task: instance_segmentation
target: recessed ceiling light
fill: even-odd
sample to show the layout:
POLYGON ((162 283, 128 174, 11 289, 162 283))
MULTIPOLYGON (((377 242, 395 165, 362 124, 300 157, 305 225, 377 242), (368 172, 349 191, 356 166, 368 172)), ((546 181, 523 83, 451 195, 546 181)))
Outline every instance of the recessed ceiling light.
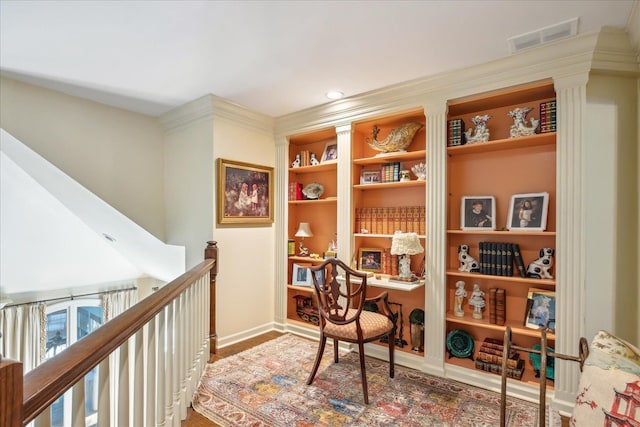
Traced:
POLYGON ((342 98, 344 95, 342 92, 338 91, 330 91, 326 93, 326 97, 334 100, 342 98))

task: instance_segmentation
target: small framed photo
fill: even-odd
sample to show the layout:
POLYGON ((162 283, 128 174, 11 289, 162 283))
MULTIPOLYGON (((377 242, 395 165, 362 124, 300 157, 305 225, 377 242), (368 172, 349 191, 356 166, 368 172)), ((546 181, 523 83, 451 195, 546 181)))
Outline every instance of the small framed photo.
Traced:
POLYGON ((525 325, 527 328, 538 329, 546 329, 555 330, 555 292, 541 289, 530 288, 528 294, 527 312, 526 313, 525 325))
POLYGON ((509 212, 507 222, 507 228, 510 230, 535 231, 544 231, 546 227, 549 198, 549 194, 546 192, 537 193, 515 194, 511 197, 509 212))
POLYGON ((377 170, 362 170, 360 179, 360 183, 363 184, 381 183, 380 170, 375 169, 377 170))
POLYGON ((359 251, 359 260, 358 264, 360 270, 364 271, 375 272, 382 272, 382 257, 383 249, 379 248, 361 248, 359 251))
POLYGON ((461 230, 496 230, 495 215, 495 196, 463 196, 461 203, 461 230))
POLYGON ((312 280, 310 271, 308 266, 296 264, 293 264, 292 279, 292 285, 298 286, 302 286, 311 287, 312 285, 312 280))
POLYGON ((321 162, 322 163, 330 162, 333 161, 337 161, 338 157, 338 150, 337 143, 332 142, 326 144, 322 155, 321 162))

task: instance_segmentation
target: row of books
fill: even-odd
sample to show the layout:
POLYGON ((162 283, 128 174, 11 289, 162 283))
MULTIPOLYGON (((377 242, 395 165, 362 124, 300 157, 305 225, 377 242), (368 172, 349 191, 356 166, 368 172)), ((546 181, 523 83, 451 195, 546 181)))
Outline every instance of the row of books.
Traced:
POLYGON ((400 162, 391 162, 389 163, 383 163, 381 166, 381 182, 398 182, 400 179, 400 168, 401 170, 400 162))
POLYGON ((501 288, 489 288, 489 320, 491 324, 495 324, 503 326, 506 321, 506 293, 505 289, 501 288))
POLYGON ((382 207, 356 208, 355 215, 355 229, 357 233, 382 234, 392 234, 396 231, 409 232, 425 235, 425 217, 426 215, 425 206, 407 206, 405 207, 382 207))
POLYGON ((465 144, 465 125, 464 120, 460 119, 453 119, 448 121, 448 146, 457 146, 465 144))
POLYGON ((521 254, 519 245, 516 243, 490 242, 479 242, 479 257, 480 273, 483 274, 501 276, 514 276, 514 262, 515 264, 515 271, 522 277, 526 277, 526 272, 524 262, 521 254))
MULTIPOLYGON (((502 366, 504 347, 502 341, 490 338, 485 338, 480 348, 475 361, 476 368, 484 371, 502 375, 502 366)), ((521 380, 524 370, 524 360, 520 359, 519 353, 512 350, 508 356, 507 363, 507 377, 521 380)))
POLYGON ((302 191, 303 185, 302 183, 296 182, 291 182, 289 183, 288 194, 288 200, 292 201, 297 200, 303 200, 304 198, 302 191))
POLYGON ((556 100, 540 103, 540 133, 555 132, 556 130, 556 100))

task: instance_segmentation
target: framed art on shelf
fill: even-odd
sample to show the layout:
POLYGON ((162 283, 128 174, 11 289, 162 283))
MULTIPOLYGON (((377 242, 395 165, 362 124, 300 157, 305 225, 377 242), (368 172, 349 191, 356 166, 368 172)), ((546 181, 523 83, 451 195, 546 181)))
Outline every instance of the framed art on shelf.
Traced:
POLYGON ((218 158, 218 192, 217 197, 218 211, 217 224, 269 224, 273 222, 273 201, 274 185, 273 178, 274 168, 229 160, 218 158))
POLYGON ((461 203, 461 230, 496 230, 495 215, 495 207, 496 205, 494 196, 463 196, 461 203))
POLYGON ((546 227, 549 198, 549 193, 545 192, 536 193, 514 194, 511 198, 507 223, 507 228, 510 230, 533 231, 544 231, 546 227))
POLYGON ((526 311, 525 325, 527 328, 538 329, 546 329, 555 330, 555 292, 542 289, 530 288, 528 293, 527 312, 526 311))
POLYGON ((299 286, 312 287, 312 280, 309 268, 309 266, 301 265, 297 264, 293 264, 292 279, 292 285, 299 286))
POLYGON ((330 162, 332 161, 336 161, 338 157, 337 143, 328 143, 325 147, 322 155, 321 162, 322 163, 330 162))
POLYGON ((359 270, 371 272, 382 272, 382 257, 383 249, 379 248, 362 248, 359 250, 358 265, 359 270))
POLYGON ((366 184, 379 183, 381 182, 380 172, 381 171, 376 169, 374 170, 362 170, 360 179, 360 183, 362 184, 366 184))

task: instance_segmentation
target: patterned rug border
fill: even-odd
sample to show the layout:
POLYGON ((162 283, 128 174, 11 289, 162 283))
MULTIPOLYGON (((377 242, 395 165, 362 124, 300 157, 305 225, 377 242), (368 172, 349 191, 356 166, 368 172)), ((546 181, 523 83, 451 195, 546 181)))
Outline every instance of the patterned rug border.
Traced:
MULTIPOLYGON (((298 408, 303 408, 308 399, 316 399, 322 396, 322 378, 325 370, 333 365, 336 369, 349 368, 349 363, 355 362, 359 381, 359 366, 356 353, 340 350, 340 364, 334 365, 332 344, 328 343, 320 368, 312 385, 306 387, 306 379, 311 369, 310 365, 317 350, 317 342, 292 334, 288 333, 207 365, 193 397, 192 405, 195 411, 221 426, 293 426, 301 427, 313 425, 370 425, 359 421, 360 417, 371 408, 382 405, 376 394, 377 378, 371 378, 370 369, 386 369, 388 377, 388 363, 384 361, 367 356, 367 370, 370 393, 370 402, 368 406, 363 405, 361 384, 354 384, 354 388, 359 397, 359 403, 354 399, 345 401, 350 403, 336 410, 347 413, 354 421, 347 424, 342 424, 333 417, 324 423, 300 421, 292 414, 278 415, 290 419, 277 421, 272 416, 268 416, 241 402, 229 391, 228 396, 223 392, 210 385, 212 378, 225 378, 233 375, 241 369, 254 369, 253 378, 271 374, 270 368, 260 365, 262 358, 271 356, 274 351, 283 352, 289 351, 294 347, 300 351, 309 350, 313 356, 310 361, 302 362, 302 368, 306 362, 309 370, 296 371, 296 382, 305 385, 295 396, 288 396, 293 401, 300 400, 298 408), (305 344, 309 349, 299 349, 305 344)), ((495 407, 499 414, 500 397, 498 393, 449 379, 438 377, 396 364, 396 377, 417 384, 422 391, 429 390, 433 387, 440 393, 443 386, 465 402, 479 402, 483 405, 495 407)), ((507 398, 507 426, 537 425, 538 407, 533 403, 514 398, 507 398), (523 424, 523 420, 531 420, 529 424, 523 424)), ((466 423, 428 423, 419 425, 468 426, 493 426, 498 424, 495 419, 466 423)), ((383 386, 387 389, 393 388, 393 379, 383 386)), ((437 403, 442 406, 453 405, 446 401, 437 403)), ((413 424, 393 423, 387 425, 417 425, 413 424)), ((278 406, 266 401, 260 404, 278 406)), ((472 409, 482 410, 481 404, 472 409)), ((291 367, 279 366, 285 370, 291 367)), ((483 418, 487 413, 483 413, 479 418, 483 418)))

